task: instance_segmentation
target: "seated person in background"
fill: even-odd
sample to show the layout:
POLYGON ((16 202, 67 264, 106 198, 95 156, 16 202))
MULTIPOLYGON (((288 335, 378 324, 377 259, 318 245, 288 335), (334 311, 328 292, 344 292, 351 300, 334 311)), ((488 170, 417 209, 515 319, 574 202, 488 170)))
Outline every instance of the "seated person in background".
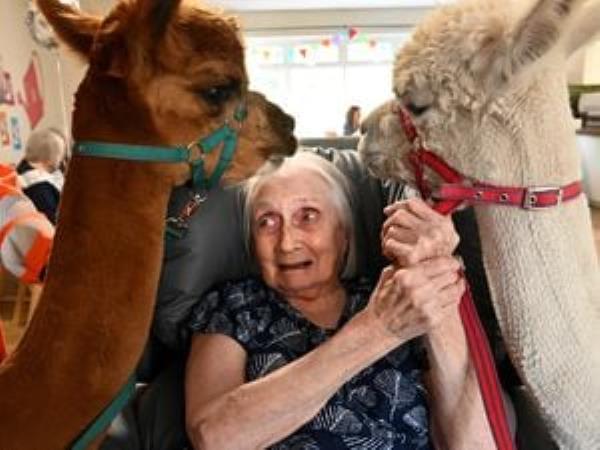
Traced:
POLYGON ((427 449, 436 443, 445 448, 494 448, 473 369, 472 371, 457 307, 465 286, 457 274, 459 264, 451 255, 458 241, 450 219, 439 216, 418 199, 389 206, 382 233, 383 251, 395 264, 384 269, 376 283, 363 279, 354 279, 354 241, 348 182, 330 162, 309 152, 301 152, 292 157, 270 162, 248 183, 246 203, 247 234, 263 278, 227 284, 207 295, 194 309, 190 324, 194 332, 186 376, 186 419, 188 435, 196 449, 294 448, 311 449, 371 448, 402 449, 427 449), (430 369, 423 368, 423 352, 414 338, 422 335, 430 369))
POLYGON ((46 215, 52 224, 56 224, 58 206, 64 179, 60 169, 65 159, 67 151, 67 142, 60 132, 54 129, 49 128, 33 131, 27 142, 24 157, 18 165, 17 170, 19 177, 19 184, 24 193, 30 198, 38 210, 46 215))
POLYGON ((0 163, 0 263, 4 269, 26 284, 33 284, 42 282, 47 262, 50 254, 54 233, 54 228, 45 215, 38 211, 30 199, 18 188, 15 168, 0 163))
POLYGON ((359 130, 361 119, 361 109, 358 105, 353 105, 347 110, 346 114, 345 121, 343 129, 343 136, 351 136, 358 132, 359 130))

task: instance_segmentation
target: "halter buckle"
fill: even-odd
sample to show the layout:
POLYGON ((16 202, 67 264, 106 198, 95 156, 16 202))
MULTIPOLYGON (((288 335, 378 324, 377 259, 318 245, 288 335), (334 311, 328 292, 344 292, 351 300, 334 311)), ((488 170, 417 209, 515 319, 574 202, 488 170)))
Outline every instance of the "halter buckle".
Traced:
POLYGON ((535 210, 558 206, 562 203, 563 191, 562 187, 550 186, 539 186, 537 187, 529 187, 525 189, 524 195, 522 203, 522 208, 528 210, 535 210), (555 194, 556 202, 553 204, 538 205, 538 199, 540 194, 555 194))

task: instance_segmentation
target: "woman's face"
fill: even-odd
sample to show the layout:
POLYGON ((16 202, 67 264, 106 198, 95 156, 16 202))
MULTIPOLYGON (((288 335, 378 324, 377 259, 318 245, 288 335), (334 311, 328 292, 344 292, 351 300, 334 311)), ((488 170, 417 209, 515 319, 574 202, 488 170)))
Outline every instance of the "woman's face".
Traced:
POLYGON ((288 297, 307 297, 311 298, 325 288, 336 286, 339 282, 338 276, 342 260, 348 244, 345 231, 337 211, 331 200, 331 190, 328 184, 317 174, 307 169, 295 168, 283 168, 260 187, 256 195, 252 215, 252 232, 256 254, 264 280, 270 286, 288 297))

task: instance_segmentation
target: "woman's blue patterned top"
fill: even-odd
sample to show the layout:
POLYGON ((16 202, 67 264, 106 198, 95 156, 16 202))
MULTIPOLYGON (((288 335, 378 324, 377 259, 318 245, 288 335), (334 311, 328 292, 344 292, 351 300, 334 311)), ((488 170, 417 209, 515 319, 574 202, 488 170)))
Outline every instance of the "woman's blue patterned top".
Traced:
MULTIPOLYGON (((430 449, 430 442, 426 393, 421 380, 422 355, 414 341, 398 348, 355 376, 340 388, 317 415, 294 433, 270 448, 277 450, 359 449, 366 450, 430 449)), ((257 279, 249 279, 241 282, 228 283, 211 292, 197 306, 191 315, 190 327, 194 332, 223 334, 237 341, 247 352, 246 379, 250 381, 261 377, 306 354, 327 340, 336 330, 324 330, 311 323, 292 307, 276 292, 257 279)), ((374 285, 364 279, 346 284, 347 302, 337 330, 367 304, 374 285)))

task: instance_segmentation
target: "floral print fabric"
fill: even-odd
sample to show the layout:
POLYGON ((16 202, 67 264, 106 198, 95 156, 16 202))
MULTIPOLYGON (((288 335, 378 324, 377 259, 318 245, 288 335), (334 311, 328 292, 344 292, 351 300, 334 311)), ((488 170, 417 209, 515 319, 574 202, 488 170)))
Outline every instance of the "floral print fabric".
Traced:
MULTIPOLYGON (((363 449, 368 450, 430 449, 430 442, 426 393, 421 381, 421 355, 414 341, 401 346, 358 374, 341 387, 314 418, 284 440, 270 447, 275 450, 363 449)), ((347 284, 347 303, 336 330, 324 330, 311 323, 275 292, 256 279, 250 279, 240 282, 228 283, 211 292, 197 305, 192 314, 190 326, 194 332, 224 334, 238 342, 247 352, 246 379, 250 381, 262 377, 309 352, 327 340, 355 314, 367 305, 373 284, 364 279, 347 284)))

